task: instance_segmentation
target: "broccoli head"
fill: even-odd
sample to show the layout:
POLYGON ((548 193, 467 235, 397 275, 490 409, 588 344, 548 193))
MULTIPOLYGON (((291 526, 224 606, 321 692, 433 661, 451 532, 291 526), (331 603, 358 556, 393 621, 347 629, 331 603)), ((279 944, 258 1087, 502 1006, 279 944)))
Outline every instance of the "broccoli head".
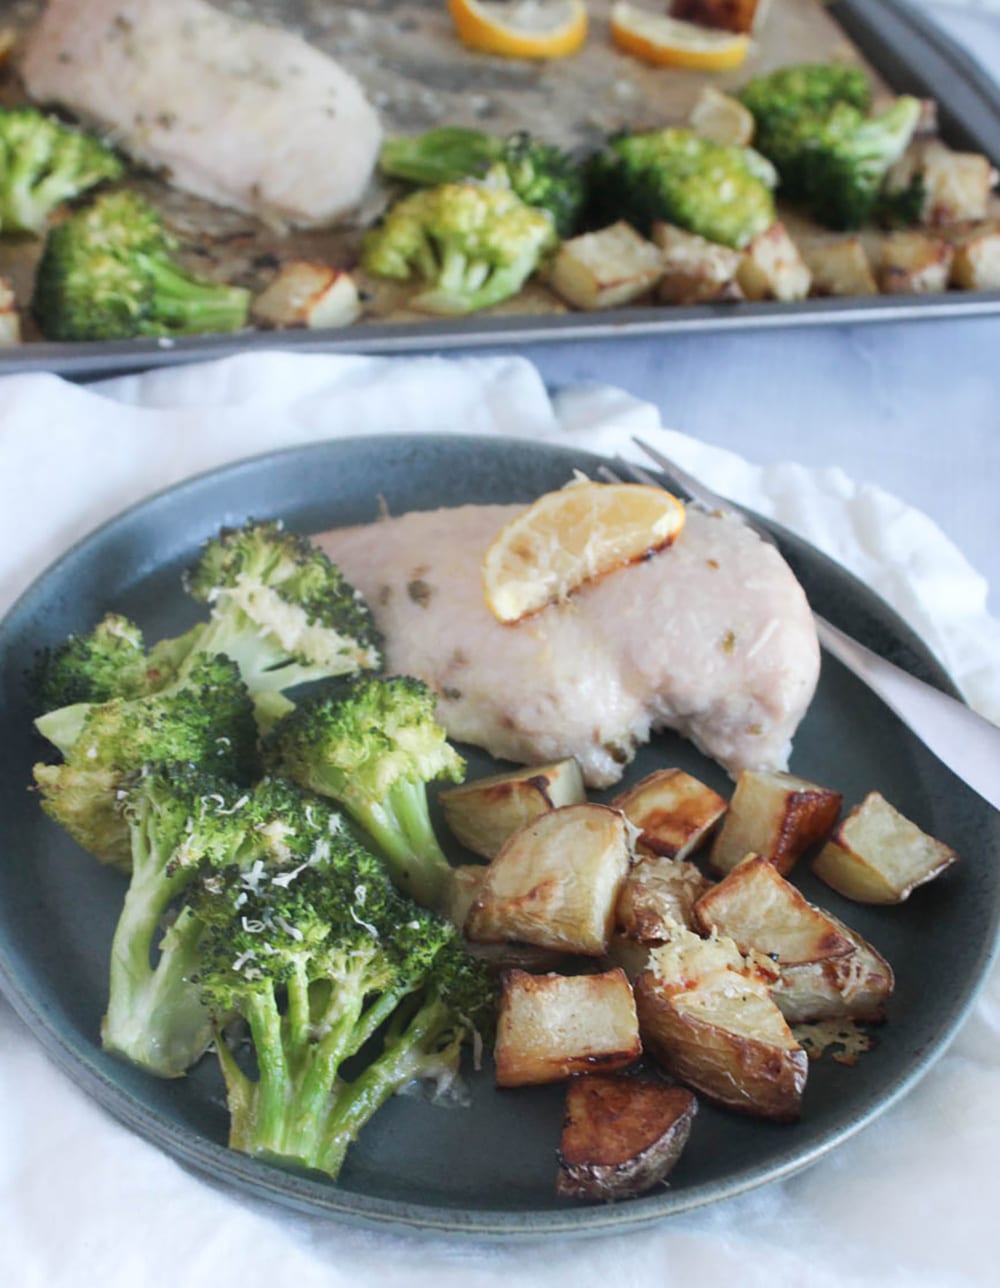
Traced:
POLYGON ((430 820, 427 786, 433 780, 461 781, 466 767, 435 718, 436 696, 428 686, 412 677, 361 677, 344 682, 337 691, 306 700, 275 726, 265 743, 265 760, 271 770, 339 803, 370 835, 401 888, 419 902, 434 907, 442 907, 451 881, 451 868, 438 843, 430 820))
POLYGON ((771 189, 776 178, 768 162, 752 149, 720 144, 685 129, 673 128, 643 133, 625 133, 611 140, 590 162, 590 221, 598 227, 623 218, 646 236, 656 221, 669 222, 717 243, 740 249, 776 221, 776 213, 771 189))
POLYGON ((31 689, 42 710, 48 711, 78 703, 103 702, 117 697, 133 698, 150 691, 150 681, 142 633, 138 626, 120 614, 108 613, 89 633, 69 636, 63 644, 53 649, 42 649, 36 654, 30 680, 31 689))
POLYGON ((558 237, 572 237, 581 214, 585 192, 581 168, 571 156, 560 148, 541 142, 523 130, 501 138, 472 128, 442 127, 418 135, 392 138, 383 143, 379 165, 385 174, 424 186, 454 183, 469 177, 484 177, 496 164, 501 167, 513 192, 528 205, 547 211, 552 217, 558 237))
POLYGON ((32 308, 39 327, 47 339, 83 341, 238 330, 246 324, 250 294, 245 290, 195 278, 182 271, 174 260, 178 244, 167 231, 158 212, 137 193, 126 191, 105 194, 50 231, 37 272, 32 308))
POLYGON ((102 182, 117 180, 123 173, 122 162, 112 149, 95 137, 70 128, 34 109, 28 108, 0 109, 0 233, 41 233, 56 207, 79 196, 102 182))
POLYGON ((366 270, 377 276, 409 280, 415 277, 429 287, 412 299, 413 306, 435 314, 458 315, 495 305, 517 293, 558 238, 551 216, 528 205, 512 190, 505 174, 492 169, 483 180, 468 179, 417 191, 392 206, 381 223, 364 237, 361 259, 366 270))
POLYGON ((785 124, 803 114, 815 114, 824 116, 838 104, 846 104, 864 115, 870 110, 872 95, 869 79, 862 69, 834 63, 794 65, 754 78, 737 95, 755 119, 754 145, 774 161, 772 133, 784 133, 785 124))

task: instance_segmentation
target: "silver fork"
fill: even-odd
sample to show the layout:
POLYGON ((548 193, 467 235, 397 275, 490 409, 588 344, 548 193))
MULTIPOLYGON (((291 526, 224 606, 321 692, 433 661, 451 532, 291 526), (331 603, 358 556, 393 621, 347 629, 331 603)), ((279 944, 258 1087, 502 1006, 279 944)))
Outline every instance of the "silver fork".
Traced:
MULTIPOLYGON (((963 704, 884 659, 814 612, 817 634, 822 646, 877 694, 902 722, 954 773, 995 808, 1000 810, 1000 728, 963 704)), ((730 513, 752 528, 765 542, 778 547, 778 543, 755 514, 717 494, 650 445, 635 437, 633 441, 660 469, 668 481, 705 509, 730 513)), ((614 465, 634 480, 662 488, 662 480, 623 458, 616 458, 614 465)), ((605 466, 599 472, 610 481, 620 481, 619 475, 605 466)))

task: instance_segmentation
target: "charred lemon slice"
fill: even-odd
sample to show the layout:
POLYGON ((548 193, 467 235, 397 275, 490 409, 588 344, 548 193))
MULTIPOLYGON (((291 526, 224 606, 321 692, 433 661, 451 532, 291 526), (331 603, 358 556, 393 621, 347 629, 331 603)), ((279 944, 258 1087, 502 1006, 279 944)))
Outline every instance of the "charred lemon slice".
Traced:
POLYGON ((651 65, 704 71, 727 70, 738 67, 745 61, 749 47, 749 38, 745 35, 705 27, 639 8, 622 0, 612 6, 610 24, 611 40, 620 49, 651 65))
POLYGON ((675 496, 659 488, 635 484, 603 484, 581 479, 558 491, 544 495, 503 529, 483 557, 483 582, 486 605, 499 620, 508 624, 563 598, 585 583, 669 545, 681 531, 685 518, 685 507, 675 496))
POLYGON ((559 58, 576 52, 584 44, 588 29, 588 13, 582 0, 453 0, 448 0, 448 7, 460 39, 470 48, 482 52, 529 59, 559 58))

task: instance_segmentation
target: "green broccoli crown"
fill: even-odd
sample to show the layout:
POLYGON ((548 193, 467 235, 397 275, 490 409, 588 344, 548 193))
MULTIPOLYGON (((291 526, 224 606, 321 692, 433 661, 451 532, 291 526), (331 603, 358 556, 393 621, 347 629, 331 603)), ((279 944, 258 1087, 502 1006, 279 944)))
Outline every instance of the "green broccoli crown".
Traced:
POLYGON ((685 129, 672 129, 620 135, 590 161, 592 223, 601 224, 624 218, 646 235, 655 221, 671 222, 710 240, 740 249, 776 221, 771 176, 767 162, 751 149, 719 144, 685 129))
POLYGON ((874 213, 878 222, 888 228, 909 227, 922 222, 927 204, 927 187, 924 175, 918 171, 909 177, 903 185, 897 187, 884 184, 877 198, 874 213))
POLYGON ((414 298, 415 306, 432 312, 458 314, 491 306, 515 294, 538 265, 543 254, 557 244, 556 230, 550 215, 526 204, 511 188, 503 169, 494 169, 482 181, 470 179, 422 190, 407 196, 391 208, 380 225, 366 234, 362 249, 362 265, 374 275, 408 280, 416 276, 431 288, 414 298))
POLYGON ((764 144, 768 133, 787 119, 793 119, 802 113, 825 115, 837 104, 846 104, 865 114, 870 109, 872 94, 869 79, 862 69, 834 63, 824 64, 801 64, 782 68, 774 72, 754 78, 743 87, 738 96, 754 117, 756 122, 755 145, 769 157, 770 153, 764 144))
POLYGON ((82 769, 69 764, 51 765, 38 763, 33 768, 34 783, 40 795, 43 810, 83 848, 103 862, 125 871, 131 867, 130 833, 124 818, 116 808, 116 793, 120 779, 119 772, 109 769, 82 769))
POLYGON ((173 262, 177 242, 167 231, 158 212, 137 193, 126 191, 101 195, 87 208, 50 230, 37 272, 32 308, 44 336, 56 340, 96 340, 237 330, 246 324, 250 295, 246 290, 197 279, 186 274, 173 262))
POLYGON ((117 180, 123 173, 122 162, 111 148, 95 137, 70 128, 34 109, 26 108, 0 110, 0 232, 40 233, 55 208, 103 182, 117 180))
POLYGON ((559 238, 570 238, 577 228, 585 200, 585 182, 581 167, 576 160, 560 148, 534 140, 524 131, 510 136, 505 140, 502 158, 513 191, 528 205, 547 211, 553 220, 559 238))
POLYGON ((40 709, 48 711, 80 702, 103 702, 117 697, 134 698, 150 690, 146 656, 141 629, 121 614, 108 613, 89 633, 69 636, 63 644, 53 649, 42 649, 36 654, 30 678, 30 686, 40 709))
POLYGON ((278 691, 305 682, 380 665, 380 639, 366 603, 325 555, 304 538, 285 530, 280 523, 251 521, 239 529, 227 529, 206 544, 198 562, 186 577, 186 586, 196 600, 212 605, 212 620, 198 644, 229 654, 237 661, 253 693, 278 691))

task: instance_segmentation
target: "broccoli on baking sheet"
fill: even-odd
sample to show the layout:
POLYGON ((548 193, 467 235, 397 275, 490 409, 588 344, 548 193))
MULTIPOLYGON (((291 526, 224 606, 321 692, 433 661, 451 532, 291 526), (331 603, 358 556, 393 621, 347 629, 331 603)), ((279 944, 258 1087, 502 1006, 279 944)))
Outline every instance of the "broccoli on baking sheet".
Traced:
POLYGON ((198 975, 203 997, 219 1019, 238 1014, 247 1025, 256 1074, 246 1071, 220 1030, 216 1044, 231 1113, 230 1146, 243 1152, 318 1169, 336 1178, 348 1147, 372 1115, 393 1094, 415 1079, 430 1078, 447 1085, 457 1076, 462 1045, 477 1038, 492 1022, 495 988, 484 968, 468 957, 454 928, 397 892, 380 861, 361 847, 342 818, 326 805, 281 786, 276 816, 281 842, 260 858, 247 846, 240 862, 203 876, 191 900, 192 913, 204 926, 198 975))
POLYGON ((437 841, 430 818, 426 786, 435 779, 462 781, 466 764, 450 745, 435 717, 436 696, 426 684, 409 677, 360 676, 344 682, 337 692, 307 699, 275 726, 264 746, 265 762, 271 770, 339 803, 368 832, 402 890, 422 904, 441 908, 447 896, 452 870, 437 841))
POLYGON ((103 182, 117 180, 123 173, 123 164, 114 151, 98 138, 69 127, 33 108, 0 108, 0 233, 41 233, 56 207, 76 198, 103 182))
POLYGON ((362 266, 375 276, 422 281, 427 287, 410 301, 413 307, 435 314, 459 315, 492 306, 516 294, 539 264, 544 253, 555 246, 558 239, 553 221, 548 214, 527 204, 511 189, 505 173, 494 168, 481 180, 467 179, 414 192, 391 207, 381 223, 365 235, 362 250, 362 266))
POLYGON ((667 222, 712 241, 740 249, 776 221, 772 188, 777 180, 770 163, 752 149, 717 143, 680 127, 642 133, 624 133, 610 140, 589 162, 590 221, 596 228, 623 219, 647 236, 655 222, 667 222))
POLYGON ((46 339, 72 341, 117 340, 141 336, 164 336, 206 332, 232 332, 246 325, 250 299, 248 290, 191 277, 174 261, 178 247, 155 208, 134 192, 124 191, 101 195, 90 205, 50 230, 37 272, 31 310, 46 339))
POLYGON ((380 154, 380 167, 385 174, 423 186, 453 183, 468 177, 482 177, 495 165, 501 166, 514 193, 529 205, 548 211, 561 238, 573 236, 584 202, 584 181, 580 166, 568 153, 553 145, 544 143, 521 131, 502 137, 466 127, 440 127, 416 136, 396 136, 385 141, 380 154))

